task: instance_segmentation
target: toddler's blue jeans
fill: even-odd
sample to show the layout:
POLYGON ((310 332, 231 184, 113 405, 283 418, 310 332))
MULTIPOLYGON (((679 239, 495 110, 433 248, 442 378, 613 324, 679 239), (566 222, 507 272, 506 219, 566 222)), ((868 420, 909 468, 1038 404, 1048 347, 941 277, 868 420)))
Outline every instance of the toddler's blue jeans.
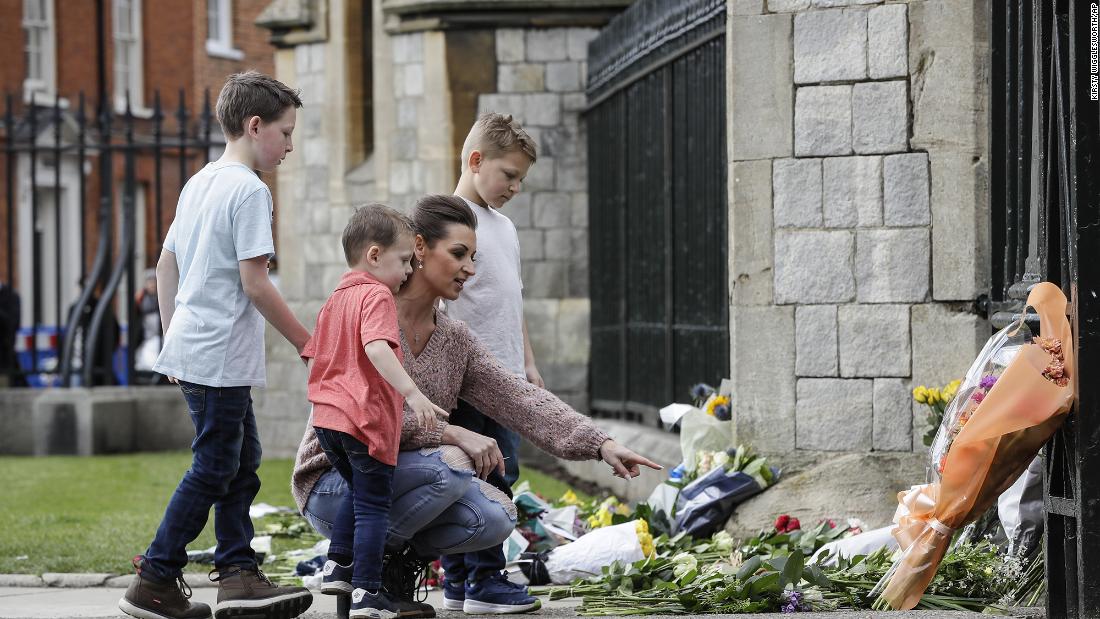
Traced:
POLYGON ((356 588, 378 590, 382 583, 382 561, 388 525, 394 466, 380 462, 369 455, 367 446, 348 434, 330 429, 314 427, 318 440, 331 464, 352 489, 352 500, 343 503, 333 525, 333 530, 329 551, 330 558, 334 555, 353 558, 352 585, 356 588))

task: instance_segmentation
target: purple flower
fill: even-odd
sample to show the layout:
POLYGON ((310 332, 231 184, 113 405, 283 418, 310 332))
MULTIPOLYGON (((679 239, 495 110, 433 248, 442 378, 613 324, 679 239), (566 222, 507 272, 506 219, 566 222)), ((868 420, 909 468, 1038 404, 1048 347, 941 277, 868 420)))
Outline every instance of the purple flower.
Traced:
POLYGON ((997 377, 992 375, 985 375, 980 381, 979 386, 984 390, 988 391, 997 382, 997 377))
POLYGON ((801 591, 796 590, 792 590, 783 593, 787 603, 782 606, 780 611, 783 613, 794 613, 805 609, 802 605, 802 595, 801 591))
POLYGON ((714 407, 714 415, 717 420, 722 421, 729 421, 731 418, 731 413, 729 405, 719 405, 714 407))

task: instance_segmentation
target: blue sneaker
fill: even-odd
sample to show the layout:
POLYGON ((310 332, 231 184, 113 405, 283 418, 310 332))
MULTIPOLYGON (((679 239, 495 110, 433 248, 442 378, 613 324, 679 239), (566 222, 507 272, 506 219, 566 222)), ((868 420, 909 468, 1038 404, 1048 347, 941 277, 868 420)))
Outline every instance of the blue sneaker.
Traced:
POLYGON ((352 593, 354 588, 351 583, 352 575, 352 565, 343 566, 332 560, 327 560, 324 565, 322 571, 323 579, 320 589, 323 594, 338 595, 352 593))
POLYGON ((396 600, 384 589, 379 589, 373 594, 363 589, 357 588, 352 591, 349 619, 396 619, 401 613, 396 600))
POLYGON ((537 598, 529 595, 526 586, 510 582, 504 573, 499 573, 475 582, 468 581, 465 586, 465 598, 462 609, 466 614, 509 614, 530 612, 541 608, 541 601, 537 598))
POLYGON ((465 593, 466 584, 464 580, 460 580, 454 581, 448 578, 444 577, 443 582, 444 610, 460 611, 464 609, 465 593))

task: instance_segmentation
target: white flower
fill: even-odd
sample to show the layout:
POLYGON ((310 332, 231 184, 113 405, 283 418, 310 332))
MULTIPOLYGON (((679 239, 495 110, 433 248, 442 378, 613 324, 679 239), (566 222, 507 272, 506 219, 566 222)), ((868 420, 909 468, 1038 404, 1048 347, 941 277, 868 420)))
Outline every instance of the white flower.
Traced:
POLYGON ((712 539, 712 542, 716 551, 723 553, 728 553, 732 551, 734 543, 732 536, 727 532, 723 530, 714 535, 712 539))
POLYGON ((672 558, 673 566, 673 571, 674 577, 678 579, 690 572, 697 569, 698 565, 698 561, 694 555, 686 553, 679 553, 672 558))

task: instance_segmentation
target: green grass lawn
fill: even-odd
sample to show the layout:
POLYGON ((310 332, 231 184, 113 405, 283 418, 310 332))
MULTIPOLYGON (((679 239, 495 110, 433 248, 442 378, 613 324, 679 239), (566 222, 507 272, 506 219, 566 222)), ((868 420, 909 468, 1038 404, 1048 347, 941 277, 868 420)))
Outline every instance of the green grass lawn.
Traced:
MULTIPOLYGON (((4 484, 0 510, 0 573, 88 572, 129 573, 131 557, 144 551, 153 537, 168 500, 190 462, 190 452, 86 457, 0 457, 0 478, 4 484)), ((292 459, 264 460, 259 472, 263 483, 256 501, 289 508, 294 506, 289 487, 292 459)), ((520 478, 530 480, 533 489, 552 501, 568 489, 565 484, 535 471, 523 470, 520 478)), ((215 544, 212 521, 189 549, 205 549, 215 544)), ((273 552, 310 545, 301 540, 275 538, 273 552)), ((206 571, 210 566, 189 566, 189 571, 206 571)))

